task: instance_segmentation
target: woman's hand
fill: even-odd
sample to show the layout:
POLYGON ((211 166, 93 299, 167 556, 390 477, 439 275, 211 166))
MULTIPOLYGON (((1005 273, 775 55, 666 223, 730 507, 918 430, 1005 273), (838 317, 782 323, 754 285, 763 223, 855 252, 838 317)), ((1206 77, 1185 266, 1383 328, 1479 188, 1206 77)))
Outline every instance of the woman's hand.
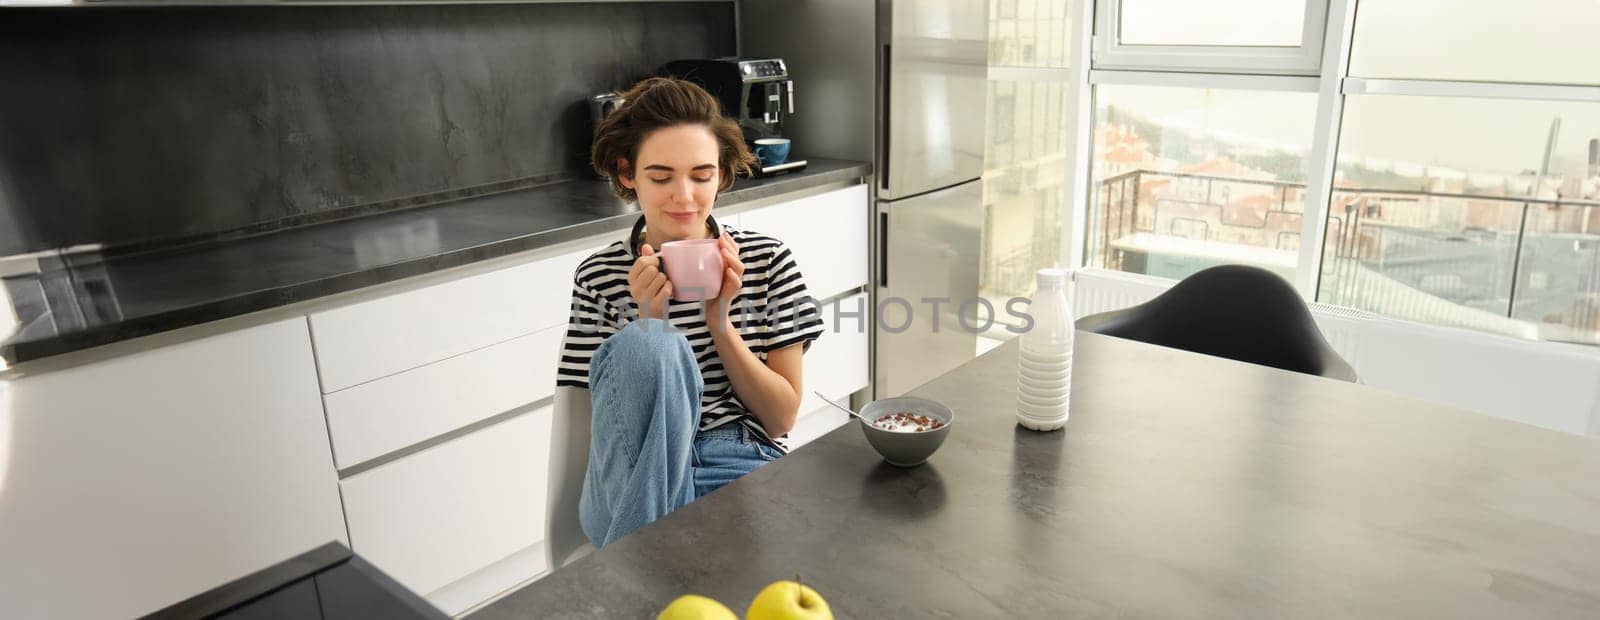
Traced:
POLYGON ((649 244, 641 244, 639 256, 634 262, 627 279, 631 297, 642 318, 656 318, 666 320, 668 311, 669 299, 672 293, 672 285, 660 268, 660 260, 649 244))
POLYGON ((706 300, 705 307, 708 326, 715 330, 726 324, 732 301, 738 294, 741 288, 745 267, 740 259, 738 246, 729 233, 723 231, 718 239, 724 265, 722 280, 718 297, 713 300, 706 300))

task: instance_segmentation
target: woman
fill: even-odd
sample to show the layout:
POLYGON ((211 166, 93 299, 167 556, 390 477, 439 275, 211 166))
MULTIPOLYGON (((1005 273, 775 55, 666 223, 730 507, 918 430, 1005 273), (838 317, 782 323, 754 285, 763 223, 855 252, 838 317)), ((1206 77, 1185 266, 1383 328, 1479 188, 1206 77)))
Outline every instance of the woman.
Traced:
POLYGON ((790 252, 774 237, 719 226, 710 214, 717 194, 731 187, 736 173, 748 173, 753 159, 736 124, 721 116, 717 101, 699 86, 680 80, 651 77, 624 93, 625 103, 597 126, 591 165, 609 179, 618 197, 637 202, 642 214, 628 237, 588 257, 576 270, 569 328, 564 344, 557 385, 589 388, 593 415, 590 458, 582 490, 580 520, 586 535, 598 548, 783 455, 780 439, 793 427, 802 395, 802 353, 821 334, 822 322, 790 252), (672 301, 672 280, 660 269, 659 247, 669 240, 718 238, 725 266, 719 296, 702 302, 672 301))

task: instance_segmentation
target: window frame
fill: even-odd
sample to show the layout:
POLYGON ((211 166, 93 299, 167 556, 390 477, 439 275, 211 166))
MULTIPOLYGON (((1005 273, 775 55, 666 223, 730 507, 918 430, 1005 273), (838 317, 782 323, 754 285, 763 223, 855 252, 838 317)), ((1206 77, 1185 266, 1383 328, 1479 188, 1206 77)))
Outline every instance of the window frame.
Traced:
MULTIPOLYGON (((1094 34, 1114 32, 1120 0, 1093 0, 1074 7, 1077 25, 1071 45, 1079 57, 1088 52, 1090 60, 1075 67, 1069 105, 1068 197, 1062 223, 1072 229, 1063 232, 1061 254, 1066 267, 1091 270, 1087 250, 1094 205, 1093 130, 1097 85, 1120 84, 1204 88, 1266 89, 1304 91, 1311 85, 1318 98, 1305 191, 1305 210, 1294 284, 1308 302, 1319 298, 1329 214, 1346 102, 1350 96, 1373 95, 1600 103, 1600 84, 1528 83, 1461 80, 1360 77, 1350 75, 1358 0, 1309 0, 1307 5, 1322 3, 1319 38, 1313 38, 1319 58, 1313 71, 1309 62, 1287 70, 1282 62, 1261 60, 1263 48, 1237 48, 1196 46, 1164 46, 1155 54, 1138 55, 1120 54, 1114 38, 1094 34), (1239 62, 1240 54, 1259 57, 1239 62)), ((1129 46, 1151 51, 1159 46, 1129 46)))
MULTIPOLYGON (((1294 285, 1306 299, 1315 299, 1320 278, 1328 208, 1343 105, 1342 81, 1348 67, 1356 4, 1357 0, 1307 0, 1306 29, 1316 31, 1316 37, 1306 35, 1303 51, 1316 55, 1314 65, 1297 54, 1298 70, 1283 71, 1281 55, 1276 64, 1237 65, 1239 50, 1259 52, 1265 48, 1215 47, 1232 53, 1202 56, 1203 63, 1171 58, 1170 54, 1195 55, 1198 46, 1170 46, 1168 52, 1152 57, 1119 57, 1109 46, 1109 40, 1084 31, 1074 43, 1081 51, 1093 47, 1095 52, 1075 87, 1071 122, 1074 147, 1069 161, 1069 195, 1063 220, 1072 222, 1071 234, 1063 235, 1063 256, 1071 268, 1087 268, 1089 225, 1094 204, 1092 134, 1096 85, 1113 84, 1315 92, 1317 101, 1308 165, 1301 241, 1294 285), (1147 64, 1128 67, 1116 66, 1118 60, 1164 60, 1164 65, 1147 64)), ((1091 24, 1100 32, 1112 32, 1118 0, 1098 0, 1080 3, 1080 24, 1091 24)))
POLYGON ((1327 103, 1323 92, 1323 80, 1309 76, 1255 75, 1231 73, 1202 73, 1090 70, 1087 79, 1089 102, 1084 130, 1090 132, 1083 159, 1079 165, 1083 170, 1082 191, 1077 193, 1082 202, 1081 213, 1076 214, 1075 245, 1072 265, 1076 268, 1091 268, 1088 250, 1089 226, 1095 205, 1095 181, 1092 171, 1094 158, 1092 133, 1099 99, 1099 87, 1120 85, 1229 90, 1295 92, 1318 95, 1310 145, 1307 157, 1307 178, 1299 254, 1295 267, 1295 286, 1308 299, 1314 298, 1321 266, 1322 253, 1307 248, 1307 240, 1315 238, 1320 245, 1324 226, 1319 222, 1326 219, 1327 197, 1318 198, 1316 176, 1325 164, 1331 165, 1331 150, 1317 131, 1327 103))
POLYGON ((1473 99, 1503 99, 1600 103, 1600 86, 1460 81, 1447 81, 1346 77, 1343 81, 1342 95, 1393 95, 1439 97, 1473 99))
POLYGON ((1301 45, 1297 46, 1149 45, 1124 44, 1120 39, 1121 0, 1096 0, 1091 64, 1094 69, 1181 71, 1315 76, 1319 74, 1324 58, 1324 35, 1328 21, 1330 0, 1304 0, 1305 8, 1301 45))

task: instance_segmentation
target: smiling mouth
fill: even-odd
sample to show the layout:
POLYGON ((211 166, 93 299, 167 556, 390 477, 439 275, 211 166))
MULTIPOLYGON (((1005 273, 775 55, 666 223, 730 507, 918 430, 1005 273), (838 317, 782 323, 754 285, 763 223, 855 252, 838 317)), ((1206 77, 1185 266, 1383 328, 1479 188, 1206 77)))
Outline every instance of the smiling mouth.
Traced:
POLYGON ((686 221, 694 218, 696 214, 692 211, 687 213, 667 213, 665 214, 674 219, 686 221))

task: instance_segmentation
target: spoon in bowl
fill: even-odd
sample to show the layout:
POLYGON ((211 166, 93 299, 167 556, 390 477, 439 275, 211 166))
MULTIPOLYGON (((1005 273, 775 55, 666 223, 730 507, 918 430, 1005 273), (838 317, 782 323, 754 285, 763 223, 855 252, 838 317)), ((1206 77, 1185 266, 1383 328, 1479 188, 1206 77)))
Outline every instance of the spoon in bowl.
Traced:
POLYGON ((844 411, 870 425, 873 422, 860 414, 832 400, 825 396, 819 391, 813 391, 817 396, 829 404, 839 409, 844 411))

